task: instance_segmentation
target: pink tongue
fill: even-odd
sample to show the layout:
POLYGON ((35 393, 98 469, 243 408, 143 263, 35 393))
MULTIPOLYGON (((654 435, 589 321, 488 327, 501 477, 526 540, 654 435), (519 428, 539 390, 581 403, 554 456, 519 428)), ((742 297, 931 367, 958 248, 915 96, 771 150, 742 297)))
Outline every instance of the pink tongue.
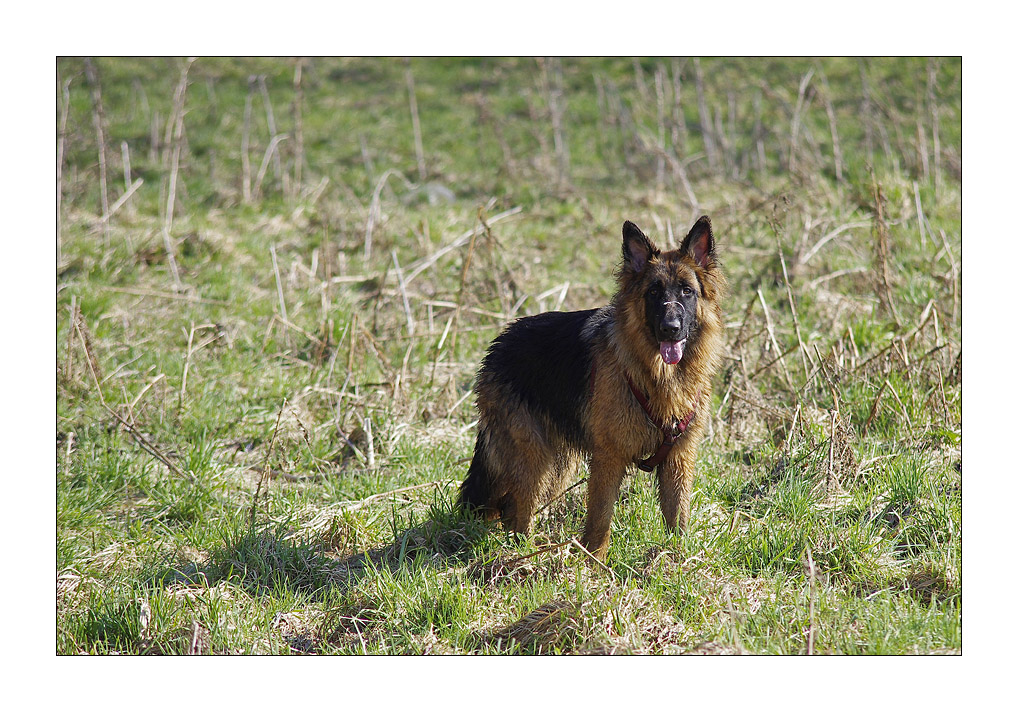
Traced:
POLYGON ((664 362, 668 364, 677 364, 681 360, 686 342, 686 340, 672 342, 663 340, 660 344, 660 353, 664 362))

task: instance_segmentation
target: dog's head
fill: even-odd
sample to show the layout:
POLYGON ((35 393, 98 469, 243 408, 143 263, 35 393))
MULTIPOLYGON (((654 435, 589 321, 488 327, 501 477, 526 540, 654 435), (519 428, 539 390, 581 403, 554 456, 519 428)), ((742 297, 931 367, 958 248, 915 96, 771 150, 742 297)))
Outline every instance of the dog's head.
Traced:
POLYGON ((708 285, 712 273, 716 270, 715 243, 709 218, 703 215, 694 225, 678 250, 662 253, 648 237, 632 222, 626 221, 623 226, 623 256, 622 277, 632 281, 631 285, 641 291, 648 338, 657 343, 662 360, 667 364, 676 364, 681 361, 688 341, 696 336, 699 318, 699 300, 712 298, 708 285))

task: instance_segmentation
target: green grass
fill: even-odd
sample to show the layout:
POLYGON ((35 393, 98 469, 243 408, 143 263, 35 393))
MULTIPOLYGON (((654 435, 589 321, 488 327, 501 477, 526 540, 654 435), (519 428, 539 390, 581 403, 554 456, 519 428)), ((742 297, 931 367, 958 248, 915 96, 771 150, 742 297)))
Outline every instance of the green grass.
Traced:
POLYGON ((60 60, 57 94, 70 82, 62 171, 57 304, 57 652, 62 653, 784 653, 903 654, 961 652, 961 69, 959 60, 896 59, 628 60, 311 60, 303 66, 299 153, 293 60, 199 59, 190 69, 170 242, 181 285, 176 285, 162 235, 175 145, 163 145, 182 61, 140 58, 94 60, 103 100, 109 204, 126 192, 122 146, 141 185, 104 227, 91 95, 81 59, 60 60), (452 511, 473 445, 472 377, 487 344, 511 316, 601 305, 611 296, 622 220, 632 219, 664 245, 703 212, 711 216, 732 289, 726 303, 726 359, 715 385, 686 537, 666 533, 651 480, 638 472, 624 482, 605 568, 569 544, 583 529, 586 478, 540 513, 527 539, 452 511), (248 135, 250 201, 246 200, 241 150, 250 77, 263 75, 280 141, 274 156, 262 92, 253 84, 248 135), (888 245, 887 290, 880 270, 876 186, 880 186, 888 245), (423 150, 419 169, 405 73, 413 71, 423 150), (710 123, 702 121, 697 94, 698 66, 710 123), (837 162, 827 108, 834 116, 840 152, 837 162), (553 111, 562 113, 562 136, 555 137, 553 111), (814 72, 801 103, 797 89, 814 72))

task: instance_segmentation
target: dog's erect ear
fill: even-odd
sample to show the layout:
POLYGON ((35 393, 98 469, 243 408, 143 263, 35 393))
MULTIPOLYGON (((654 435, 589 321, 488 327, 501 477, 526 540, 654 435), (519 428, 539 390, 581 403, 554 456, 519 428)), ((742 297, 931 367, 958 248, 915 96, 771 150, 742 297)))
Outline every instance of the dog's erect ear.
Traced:
POLYGON ((623 254, 624 264, 637 273, 642 271, 650 260, 658 257, 660 251, 648 237, 632 222, 625 221, 622 229, 623 243, 623 254))
POLYGON ((702 216, 696 222, 684 240, 681 247, 682 252, 691 256, 698 266, 705 268, 711 267, 715 260, 715 243, 711 227, 710 219, 706 216, 702 216))

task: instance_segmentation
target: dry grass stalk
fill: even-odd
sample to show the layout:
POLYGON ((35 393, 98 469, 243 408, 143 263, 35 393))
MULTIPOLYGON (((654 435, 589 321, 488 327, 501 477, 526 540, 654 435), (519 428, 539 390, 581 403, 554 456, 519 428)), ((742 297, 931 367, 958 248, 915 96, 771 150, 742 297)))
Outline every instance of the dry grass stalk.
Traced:
POLYGON ((665 161, 664 157, 665 149, 665 91, 664 68, 658 67, 655 73, 655 85, 657 105, 657 116, 658 144, 661 149, 661 153, 658 158, 656 168, 656 189, 660 194, 664 189, 664 181, 665 161))
POLYGON ((808 289, 815 289, 822 284, 827 282, 848 275, 868 272, 869 268, 862 266, 857 267, 837 270, 814 279, 807 283, 808 289))
POLYGON ((701 212, 699 203, 694 191, 684 164, 671 153, 667 151, 661 146, 649 143, 645 137, 638 133, 634 136, 641 146, 642 150, 651 152, 669 164, 673 171, 674 177, 680 182, 684 189, 691 205, 691 213, 695 215, 701 212))
MULTIPOLYGON (((74 315, 74 328, 82 345, 86 355, 87 363, 93 376, 96 380, 97 389, 104 380, 94 351, 91 334, 84 317, 81 313, 80 308, 76 308, 74 315)), ((102 400, 102 394, 100 389, 100 399, 102 400)))
POLYGON ((814 655, 815 633, 815 600, 816 570, 812 555, 811 547, 808 542, 806 546, 806 553, 808 573, 808 584, 809 592, 808 615, 807 655, 814 655))
MULTIPOLYGON (((806 251, 799 257, 797 261, 799 265, 805 265, 823 246, 846 230, 870 226, 873 224, 867 221, 856 221, 843 224, 830 231, 820 238, 810 249, 806 251)), ((834 276, 861 270, 861 268, 852 268, 848 270, 842 270, 831 274, 834 276)), ((811 286, 815 286, 818 280, 811 282, 811 286)))
POLYGON ((737 651, 743 650, 741 638, 739 634, 739 624, 740 618, 734 607, 731 595, 730 586, 726 585, 723 589, 726 604, 724 610, 728 617, 729 621, 730 632, 737 651))
MULTIPOLYGON (((86 78, 90 88, 93 110, 93 122, 96 136, 99 158, 100 184, 101 216, 109 216, 109 199, 107 177, 107 167, 105 133, 105 118, 98 75, 91 58, 85 58, 84 63, 86 78)), ((103 218, 102 223, 104 238, 108 248, 109 244, 109 221, 103 218)))
POLYGON ((837 427, 838 411, 838 405, 836 400, 834 407, 830 410, 830 432, 828 462, 828 470, 826 480, 826 492, 833 493, 833 485, 836 479, 834 457, 837 427))
POLYGON ((862 98, 859 111, 859 115, 863 124, 864 132, 864 143, 868 165, 874 165, 874 139, 873 101, 864 58, 859 58, 859 70, 861 82, 862 98))
POLYGON ((896 326, 901 328, 901 322, 893 301, 888 265, 888 231, 884 216, 884 204, 885 200, 880 185, 873 181, 872 187, 875 203, 875 215, 872 229, 876 232, 876 256, 878 264, 878 272, 880 280, 878 286, 879 299, 882 305, 894 319, 896 326))
POLYGON ((57 265, 61 265, 61 211, 63 187, 62 182, 67 121, 69 113, 69 87, 72 80, 68 79, 61 84, 61 102, 59 106, 59 124, 57 150, 56 230, 57 236, 57 265))
POLYGON ((938 374, 938 386, 940 393, 942 405, 945 417, 945 423, 951 423, 951 418, 944 389, 944 380, 945 382, 940 363, 935 362, 938 374))
POLYGON ((613 579, 617 579, 617 575, 612 569, 602 562, 583 546, 576 538, 572 538, 570 544, 580 550, 588 559, 596 564, 611 575, 613 579))
POLYGON ((395 249, 391 251, 400 292, 407 322, 408 334, 413 337, 415 330, 415 323, 410 305, 402 270, 399 263, 395 249))
POLYGON ((356 501, 343 501, 335 503, 334 507, 340 509, 341 512, 350 512, 361 508, 374 502, 408 492, 436 486, 451 484, 447 481, 440 480, 421 484, 407 486, 384 492, 376 493, 356 501))
POLYGON ((912 432, 912 423, 908 413, 905 407, 895 389, 886 378, 885 383, 889 391, 899 406, 907 423, 908 430, 912 432))
POLYGON ((872 404, 867 420, 864 425, 861 432, 863 436, 866 436, 868 430, 876 415, 881 398, 888 385, 888 381, 884 380, 872 404))
POLYGON ((101 385, 102 381, 98 363, 93 352, 90 335, 84 319, 79 313, 75 326, 78 336, 85 348, 89 369, 96 387, 100 403, 107 412, 116 419, 139 444, 147 452, 161 462, 174 474, 190 481, 194 480, 192 475, 183 471, 153 444, 131 423, 126 420, 116 411, 108 405, 102 392, 101 385))
MULTIPOLYGON (((736 178, 735 164, 733 153, 733 147, 734 141, 727 135, 724 124, 722 107, 716 103, 714 109, 713 116, 715 128, 715 133, 722 159, 724 171, 727 176, 732 178, 736 178)), ((730 99, 734 96, 730 93, 730 99)))
POLYGON ((755 120, 752 135, 756 151, 755 157, 757 166, 757 172, 762 176, 767 175, 767 157, 765 149, 762 113, 762 93, 759 91, 754 94, 754 104, 755 120))
POLYGON ((70 472, 71 460, 73 452, 73 448, 75 437, 75 433, 72 431, 68 433, 67 440, 67 444, 65 452, 64 475, 65 479, 69 478, 70 472))
POLYGON ((109 209, 109 213, 103 216, 103 220, 108 223, 109 219, 123 206, 144 183, 143 179, 139 177, 129 186, 124 194, 119 197, 109 209))
POLYGON ((356 342, 358 314, 355 312, 351 319, 349 330, 349 342, 348 349, 347 370, 348 378, 353 372, 353 367, 356 342))
POLYGON ((132 415, 132 421, 133 419, 133 413, 135 408, 144 396, 156 383, 165 378, 165 374, 161 373, 154 378, 144 387, 140 391, 136 397, 131 402, 128 406, 129 415, 132 415))
POLYGON ((398 169, 387 169, 376 183, 373 191, 366 222, 364 244, 364 258, 365 262, 371 261, 374 228, 377 222, 381 221, 381 193, 391 175, 398 175, 409 189, 414 186, 398 169))
MULTIPOLYGON (((258 75, 257 81, 263 104, 266 115, 267 126, 272 141, 276 139, 278 135, 273 108, 267 87, 265 75, 258 75)), ((274 153, 272 156, 273 160, 274 175, 278 180, 282 175, 281 161, 279 155, 274 153)))
POLYGON ((264 461, 261 478, 260 476, 253 498, 250 514, 250 523, 252 528, 254 527, 257 510, 257 503, 263 484, 270 477, 270 468, 269 463, 271 455, 277 439, 282 414, 287 404, 287 400, 285 397, 277 414, 274 428, 264 461))
POLYGON ((245 101, 244 114, 241 141, 242 187, 243 202, 247 204, 252 203, 251 178, 251 169, 249 152, 252 105, 252 97, 254 89, 254 77, 248 77, 248 92, 245 101))
POLYGON ((451 314, 447 320, 444 328, 438 341, 434 349, 434 354, 432 362, 432 366, 428 384, 429 388, 433 386, 439 358, 442 354, 442 348, 449 333, 453 322, 453 315, 451 314))
POLYGON ((650 101, 649 91, 644 77, 644 73, 639 58, 633 56, 632 61, 634 72, 635 85, 640 96, 642 102, 647 103, 650 101))
POLYGON ((776 239, 778 240, 779 254, 783 277, 791 312, 798 344, 800 348, 800 353, 804 371, 804 379, 808 377, 810 369, 808 366, 808 351, 806 346, 803 341, 800 324, 797 314, 795 302, 792 292, 785 260, 781 244, 781 242, 776 234, 776 239))
POLYGON ((300 57, 295 64, 294 85, 295 97, 293 107, 295 127, 295 149, 293 190, 294 196, 299 195, 302 189, 304 156, 303 115, 303 67, 305 60, 300 57))
POLYGON ((679 157, 686 155, 686 124, 681 104, 682 72, 685 62, 675 58, 672 61, 671 81, 672 85, 672 106, 671 127, 673 148, 679 157))
MULTIPOLYGON (((184 105, 188 80, 187 76, 190 68, 196 58, 189 58, 182 68, 174 99, 174 114, 171 159, 167 200, 162 233, 165 247, 174 282, 175 288, 178 292, 183 290, 175 257, 175 251, 172 241, 173 218, 176 202, 176 191, 183 138, 184 105)), ((168 123, 168 132, 171 127, 168 123)))
POLYGON ((188 337, 186 354, 182 371, 181 384, 178 401, 177 410, 179 415, 181 410, 187 386, 187 382, 192 355, 220 337, 217 334, 207 339, 196 347, 193 347, 195 333, 200 330, 209 329, 218 329, 217 325, 209 323, 200 325, 196 327, 192 321, 188 337))
POLYGON ((752 374, 749 375, 748 380, 752 380, 787 356, 803 346, 800 344, 795 344, 783 352, 774 357, 773 359, 763 365, 759 365, 752 374))
POLYGON ((917 217, 918 227, 920 235, 921 245, 922 250, 926 252, 926 232, 924 226, 925 220, 917 181, 913 181, 912 185, 914 194, 915 204, 917 217))
POLYGON ((79 308, 77 302, 76 295, 72 295, 70 309, 70 326, 68 330, 65 367, 64 374, 69 383, 73 379, 74 359, 73 361, 74 347, 74 336, 76 333, 76 326, 79 316, 79 308))
POLYGON ((806 72, 800 82, 798 91, 797 102, 792 116, 790 134, 789 160, 788 161, 789 171, 792 172, 796 170, 796 158, 798 142, 798 135, 801 123, 801 119, 805 101, 806 91, 810 81, 815 71, 813 67, 806 72))
POLYGON ((936 203, 941 194, 941 150, 939 126, 940 122, 938 105, 936 99, 936 82, 939 60, 932 57, 928 61, 927 101, 931 116, 934 164, 933 171, 933 178, 936 203))
POLYGON ((125 190, 129 189, 132 183, 131 178, 131 165, 129 147, 127 141, 121 141, 121 156, 124 179, 125 190))
POLYGON ((917 150, 919 154, 923 178, 925 182, 929 180, 930 173, 926 131, 921 118, 918 114, 916 120, 917 145, 918 144, 917 150))
POLYGON ((748 376, 745 355, 743 349, 746 329, 752 312, 757 301, 751 297, 748 301, 743 314, 743 318, 733 346, 733 351, 737 353, 740 367, 745 383, 750 382, 750 377, 748 376))
POLYGON ((762 292, 758 288, 757 295, 763 308, 767 330, 771 344, 775 350, 775 353, 780 355, 778 360, 782 368, 783 374, 788 387, 791 391, 795 391, 789 372, 784 360, 783 353, 778 344, 774 328, 766 302, 762 292))
POLYGON ((825 109, 828 120, 832 143, 833 160, 836 179, 839 184, 843 183, 843 159, 839 139, 836 117, 833 104, 831 100, 831 90, 824 72, 822 68, 817 66, 818 74, 823 90, 821 96, 825 109))
POLYGON ((389 381, 395 381, 395 371, 392 364, 386 356, 384 350, 370 331, 362 328, 361 333, 367 340, 368 344, 386 373, 389 381))
POLYGON ((118 413, 104 402, 102 404, 108 413, 114 417, 142 447, 154 457, 161 462, 174 474, 193 483, 195 478, 189 473, 182 470, 175 464, 153 444, 147 440, 143 434, 132 424, 126 420, 118 413))
POLYGON ((699 122, 709 166, 712 172, 717 172, 719 168, 719 160, 713 133, 711 117, 706 101, 703 76, 700 64, 699 58, 694 58, 694 66, 695 88, 696 88, 699 122))
POLYGON ((289 137, 285 134, 275 134, 272 137, 263 157, 252 191, 253 194, 256 198, 261 196, 261 187, 267 172, 270 161, 276 166, 280 161, 278 148, 280 143, 289 137))
MULTIPOLYGON (((568 148, 564 133, 564 126, 565 104, 563 92, 562 66, 557 57, 537 58, 537 62, 541 70, 541 87, 553 132, 553 151, 555 159, 557 185, 561 187, 569 185, 570 179, 570 160, 568 148)), ((542 141, 543 148, 547 154, 547 141, 542 141)))
POLYGON ((272 321, 278 322, 283 325, 286 329, 291 329, 301 334, 321 348, 325 348, 327 343, 315 335, 296 324, 278 315, 274 315, 272 321))
POLYGON ((188 336, 186 355, 182 369, 181 386, 179 392, 177 411, 179 416, 181 410, 186 389, 187 383, 187 379, 192 351, 193 341, 195 330, 195 326, 193 321, 188 336))
POLYGON ((274 244, 270 244, 270 251, 278 299, 282 318, 286 324, 290 323, 286 308, 282 284, 279 271, 275 246, 274 244))
MULTIPOLYGON (((453 331, 451 341, 451 351, 455 353, 456 344, 459 322, 467 276, 473 256, 478 230, 472 231, 467 253, 464 261, 453 319, 453 331)), ((480 219, 482 210, 479 209, 478 214, 480 219)))
POLYGON ((939 234, 942 240, 944 249, 949 259, 951 268, 952 290, 953 301, 952 320, 953 324, 958 325, 960 303, 959 288, 958 266, 955 260, 954 255, 948 243, 946 234, 944 230, 940 230, 939 234))
POLYGON ((933 320, 935 332, 935 342, 939 341, 937 335, 937 311, 934 299, 930 299, 922 311, 917 323, 917 326, 912 330, 908 336, 902 338, 904 348, 907 343, 910 348, 915 344, 915 341, 927 323, 933 320))
MULTIPOLYGON (((408 270, 405 276, 405 282, 408 286, 420 273, 434 265, 440 258, 465 244, 476 237, 479 231, 484 230, 484 226, 489 226, 522 211, 522 206, 517 206, 488 218, 483 226, 477 226, 459 236, 449 244, 429 255, 416 261, 408 266, 408 270)), ((491 206, 491 202, 483 209, 488 210, 491 206)))
POLYGON ((147 289, 115 287, 110 286, 102 288, 106 291, 172 300, 220 306, 231 306, 231 303, 224 301, 201 298, 194 295, 179 294, 147 289))
POLYGON ((419 180, 423 183, 426 181, 427 173, 424 157, 422 135, 415 89, 413 74, 411 70, 409 59, 405 61, 405 78, 408 90, 409 102, 414 138, 415 151, 419 176, 419 180))
POLYGON ((148 157, 150 164, 155 164, 159 159, 159 153, 161 140, 159 135, 160 131, 160 116, 158 111, 154 111, 151 116, 149 142, 149 146, 148 157))
POLYGON ((555 160, 558 171, 559 185, 570 184, 570 148, 567 144, 565 126, 566 108, 566 97, 562 88, 562 63, 557 57, 550 60, 551 74, 550 92, 548 96, 551 103, 549 107, 552 113, 552 141, 555 147, 555 160))
POLYGON ((374 439, 372 429, 372 422, 370 416, 366 415, 362 421, 362 425, 365 435, 367 455, 367 469, 374 469, 375 465, 375 454, 374 439))

